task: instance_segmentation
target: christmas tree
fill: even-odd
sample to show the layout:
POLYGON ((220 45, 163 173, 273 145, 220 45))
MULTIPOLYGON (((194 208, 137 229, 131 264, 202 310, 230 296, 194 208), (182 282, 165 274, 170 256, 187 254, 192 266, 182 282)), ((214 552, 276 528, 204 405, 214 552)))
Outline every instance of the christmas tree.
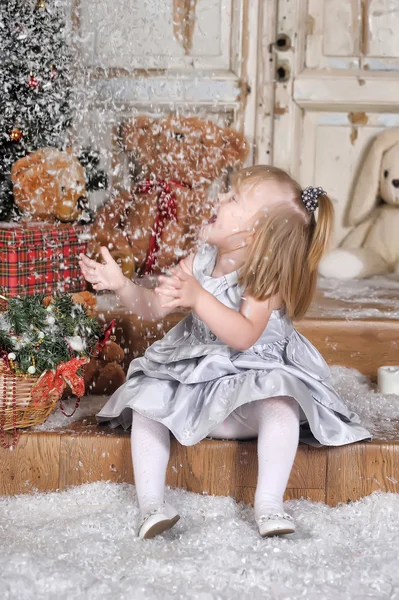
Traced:
POLYGON ((12 187, 9 176, 12 164, 17 160, 32 151, 42 147, 52 146, 61 149, 65 144, 65 133, 71 122, 71 93, 72 85, 71 54, 67 38, 65 2, 58 0, 2 0, 0 4, 0 201, 0 220, 5 220, 16 211, 13 202, 12 187))

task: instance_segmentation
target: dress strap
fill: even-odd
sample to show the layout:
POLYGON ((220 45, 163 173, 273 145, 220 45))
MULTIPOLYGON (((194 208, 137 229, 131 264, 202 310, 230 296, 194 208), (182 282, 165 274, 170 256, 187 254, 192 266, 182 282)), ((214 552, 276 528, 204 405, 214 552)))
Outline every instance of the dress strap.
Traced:
POLYGON ((237 273, 231 273, 229 274, 218 278, 214 278, 207 275, 203 276, 202 283, 203 287, 209 292, 216 296, 217 296, 236 285, 237 283, 237 273))
POLYGON ((194 258, 193 265, 193 273, 196 278, 202 285, 205 289, 216 296, 224 292, 230 288, 236 287, 238 283, 238 272, 235 271, 219 277, 212 277, 212 273, 214 268, 217 254, 217 249, 215 246, 203 245, 198 251, 194 258))
POLYGON ((198 250, 194 257, 193 266, 193 273, 198 281, 202 282, 205 276, 211 276, 215 262, 217 250, 216 247, 207 244, 203 244, 198 250))

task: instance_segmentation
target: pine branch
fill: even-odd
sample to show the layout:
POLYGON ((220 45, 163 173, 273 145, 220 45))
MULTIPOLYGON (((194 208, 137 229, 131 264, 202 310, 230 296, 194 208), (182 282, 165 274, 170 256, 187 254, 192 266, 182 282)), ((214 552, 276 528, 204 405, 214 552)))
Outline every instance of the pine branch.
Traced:
POLYGON ((9 333, 4 331, 0 330, 0 348, 8 353, 13 352, 14 350, 14 345, 10 337, 9 333))
POLYGON ((88 315, 87 308, 80 304, 73 302, 71 294, 57 295, 47 308, 43 305, 44 295, 40 294, 20 298, 14 298, 9 301, 6 311, 2 313, 0 323, 0 350, 16 353, 15 362, 21 372, 27 373, 29 368, 34 366, 38 375, 48 369, 55 369, 58 364, 79 356, 91 356, 95 346, 102 333, 101 329, 96 319, 88 315), (78 339, 81 346, 74 350, 71 338, 78 339))
POLYGON ((38 372, 42 372, 46 370, 53 370, 62 362, 67 362, 71 357, 68 347, 63 339, 57 338, 46 338, 40 346, 40 351, 37 356, 36 368, 38 372))
POLYGON ((19 298, 14 298, 9 301, 6 317, 12 327, 13 331, 17 336, 21 335, 27 331, 28 325, 27 323, 22 300, 19 298))

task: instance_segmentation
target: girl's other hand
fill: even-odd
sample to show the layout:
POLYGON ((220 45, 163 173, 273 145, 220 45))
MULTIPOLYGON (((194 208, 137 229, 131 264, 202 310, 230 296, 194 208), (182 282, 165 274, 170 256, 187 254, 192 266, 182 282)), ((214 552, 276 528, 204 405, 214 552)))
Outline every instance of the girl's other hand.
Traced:
POLYGON ((82 254, 79 255, 79 265, 83 275, 88 282, 92 284, 94 289, 98 291, 105 290, 109 290, 117 292, 123 288, 128 280, 124 276, 119 266, 112 257, 106 247, 101 247, 101 253, 104 263, 102 264, 93 260, 82 254))
POLYGON ((204 290, 202 286, 192 274, 190 270, 186 265, 184 261, 180 261, 179 267, 171 269, 172 276, 160 276, 158 281, 162 284, 154 289, 159 296, 163 296, 162 300, 162 308, 168 308, 173 309, 178 307, 195 309, 195 308, 204 290))

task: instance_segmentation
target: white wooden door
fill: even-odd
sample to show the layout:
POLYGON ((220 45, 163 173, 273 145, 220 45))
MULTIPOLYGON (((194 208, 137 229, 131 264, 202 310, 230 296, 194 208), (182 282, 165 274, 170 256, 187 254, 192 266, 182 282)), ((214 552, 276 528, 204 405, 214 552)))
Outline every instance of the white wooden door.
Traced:
POLYGON ((271 162, 291 172, 304 185, 321 185, 328 191, 335 203, 336 211, 335 244, 346 234, 345 213, 354 177, 370 140, 384 127, 399 126, 399 0, 278 0, 271 17, 274 24, 268 23, 268 33, 275 27, 272 61, 275 74, 275 88, 272 144, 270 149, 262 140, 260 129, 257 160, 261 162, 271 162))

